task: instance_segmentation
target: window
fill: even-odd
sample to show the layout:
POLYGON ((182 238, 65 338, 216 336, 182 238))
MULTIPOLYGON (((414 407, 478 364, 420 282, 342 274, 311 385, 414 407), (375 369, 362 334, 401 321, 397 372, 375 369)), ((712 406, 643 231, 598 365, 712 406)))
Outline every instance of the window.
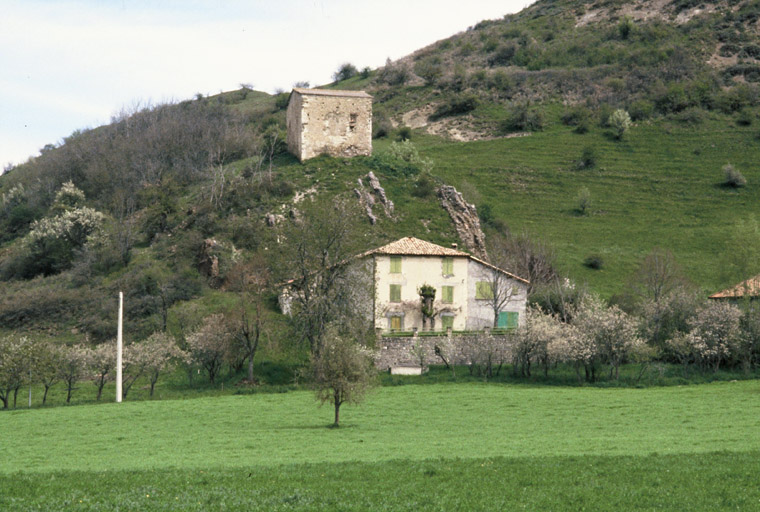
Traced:
POLYGON ((400 316, 393 316, 389 317, 389 328, 392 330, 401 330, 402 328, 402 317, 400 316))
POLYGON ((519 312, 505 312, 503 311, 499 313, 497 327, 500 328, 513 329, 518 327, 519 317, 519 312))
POLYGON ((453 327, 454 316, 450 315, 443 315, 441 316, 441 320, 442 330, 446 330, 453 327))
POLYGON ((490 282, 484 281, 477 281, 476 284, 476 299, 493 299, 494 296, 492 287, 490 282))
POLYGON ((395 284, 391 284, 390 287, 390 302, 401 302, 401 285, 395 284))
POLYGON ((454 294, 454 287, 452 286, 442 286, 442 302, 450 304, 454 302, 453 296, 454 294))
POLYGON ((355 113, 351 113, 349 117, 349 129, 351 132, 355 131, 357 120, 359 115, 355 113))
POLYGON ((442 270, 442 274, 445 276, 451 276, 454 274, 453 269, 453 258, 451 257, 444 257, 443 260, 442 266, 443 266, 442 270))
POLYGON ((391 256, 390 259, 390 273, 396 274, 400 274, 401 272, 401 267, 402 257, 400 256, 391 256))

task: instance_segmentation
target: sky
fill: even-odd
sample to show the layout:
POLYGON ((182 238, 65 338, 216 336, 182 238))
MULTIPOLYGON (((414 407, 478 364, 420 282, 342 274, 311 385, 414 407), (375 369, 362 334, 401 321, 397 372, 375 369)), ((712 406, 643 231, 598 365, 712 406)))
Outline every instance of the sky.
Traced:
POLYGON ((533 3, 526 0, 163 0, 0 0, 0 168, 26 161, 47 144, 58 144, 74 131, 104 125, 123 108, 188 99, 199 93, 206 95, 237 89, 244 83, 271 94, 278 89, 288 90, 297 81, 308 81, 314 86, 330 82, 332 74, 342 62, 351 62, 359 68, 382 66, 387 58, 396 59, 484 20, 500 18, 533 3))

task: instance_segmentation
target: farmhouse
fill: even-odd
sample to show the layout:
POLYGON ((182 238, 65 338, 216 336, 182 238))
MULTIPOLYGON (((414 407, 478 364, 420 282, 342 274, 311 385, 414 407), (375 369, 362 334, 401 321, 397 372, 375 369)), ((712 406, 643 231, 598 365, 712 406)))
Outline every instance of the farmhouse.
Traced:
POLYGON ((387 331, 434 330, 477 330, 493 326, 495 318, 499 328, 517 327, 524 315, 526 305, 528 281, 457 249, 455 245, 448 248, 412 237, 406 237, 363 254, 361 258, 371 258, 373 262, 375 290, 374 326, 387 331), (422 292, 427 292, 428 300, 424 308, 422 292))
POLYGON ((735 302, 744 299, 749 299, 753 300, 760 297, 760 275, 758 275, 742 282, 732 287, 709 296, 709 299, 718 300, 723 300, 735 302))
POLYGON ((334 90, 294 88, 290 96, 286 114, 287 124, 287 149, 301 161, 324 154, 341 157, 350 157, 360 155, 372 155, 372 96, 363 91, 334 90))

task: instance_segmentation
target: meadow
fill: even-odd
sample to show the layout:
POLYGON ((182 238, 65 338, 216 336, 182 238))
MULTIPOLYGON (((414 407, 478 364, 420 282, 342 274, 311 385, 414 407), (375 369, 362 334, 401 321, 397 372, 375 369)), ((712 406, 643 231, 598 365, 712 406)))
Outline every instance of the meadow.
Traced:
POLYGON ((578 388, 472 383, 381 387, 360 406, 345 406, 343 428, 329 429, 330 409, 318 407, 310 393, 261 394, 8 411, 0 414, 2 429, 0 472, 0 510, 380 510, 489 509, 495 506, 550 510, 657 509, 724 510, 760 507, 760 492, 754 479, 760 469, 760 383, 754 380, 697 385, 627 389, 578 388))

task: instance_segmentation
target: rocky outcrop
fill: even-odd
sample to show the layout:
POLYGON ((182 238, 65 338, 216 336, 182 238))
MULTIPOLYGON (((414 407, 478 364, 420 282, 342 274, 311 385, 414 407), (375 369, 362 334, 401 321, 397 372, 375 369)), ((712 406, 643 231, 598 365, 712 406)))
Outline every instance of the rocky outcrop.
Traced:
POLYGON ((449 214, 455 226, 457 233, 467 249, 476 257, 484 260, 488 260, 485 242, 485 236, 481 228, 479 219, 475 205, 467 203, 461 195, 453 186, 443 185, 439 188, 438 195, 443 207, 449 214))
POLYGON ((386 217, 392 218, 394 210, 394 205, 392 201, 388 199, 384 189, 381 185, 379 180, 371 170, 364 178, 367 179, 369 187, 365 187, 361 177, 357 179, 358 185, 354 190, 372 225, 377 222, 377 217, 374 213, 373 208, 378 203, 382 206, 386 217))
POLYGON ((221 279, 219 275, 219 257, 218 255, 221 251, 221 246, 215 239, 205 239, 200 249, 198 257, 198 269, 201 274, 209 279, 209 282, 212 287, 217 287, 221 283, 221 279))

